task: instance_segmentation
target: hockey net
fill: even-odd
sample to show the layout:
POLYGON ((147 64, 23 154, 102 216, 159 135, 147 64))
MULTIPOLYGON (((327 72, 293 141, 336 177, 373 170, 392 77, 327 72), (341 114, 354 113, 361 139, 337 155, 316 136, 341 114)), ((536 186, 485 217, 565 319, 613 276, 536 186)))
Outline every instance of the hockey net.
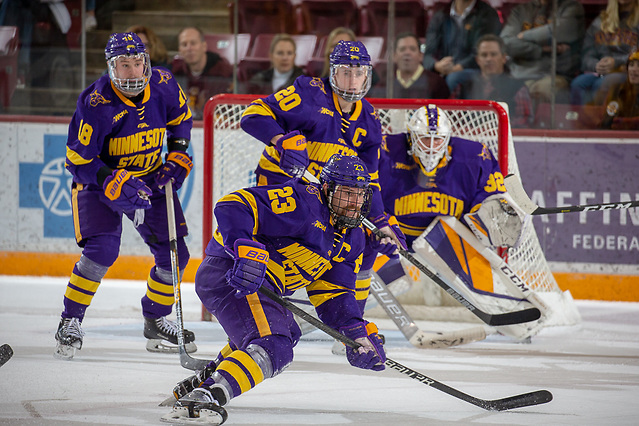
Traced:
MULTIPOLYGON (((214 228, 213 208, 217 200, 229 192, 257 184, 254 171, 265 145, 240 129, 241 115, 249 104, 259 96, 252 95, 236 95, 222 94, 211 98, 206 105, 204 115, 204 165, 202 242, 204 248, 212 236, 214 228)), ((415 109, 427 104, 434 104, 446 111, 451 119, 454 135, 481 142, 487 146, 498 160, 503 174, 512 173, 520 176, 507 111, 499 104, 493 101, 473 100, 378 99, 369 99, 379 113, 383 133, 399 133, 405 131, 407 122, 415 109)), ((569 325, 579 322, 579 317, 569 292, 562 292, 552 274, 546 261, 533 226, 528 226, 520 244, 516 249, 509 249, 507 254, 508 264, 527 284, 530 288, 542 295, 552 309, 553 315, 546 320, 546 325, 569 325)), ((408 309, 414 319, 475 321, 475 317, 463 313, 465 307, 453 314, 451 309, 439 309, 424 303, 424 299, 414 293, 398 298, 402 303, 415 306, 408 309)))

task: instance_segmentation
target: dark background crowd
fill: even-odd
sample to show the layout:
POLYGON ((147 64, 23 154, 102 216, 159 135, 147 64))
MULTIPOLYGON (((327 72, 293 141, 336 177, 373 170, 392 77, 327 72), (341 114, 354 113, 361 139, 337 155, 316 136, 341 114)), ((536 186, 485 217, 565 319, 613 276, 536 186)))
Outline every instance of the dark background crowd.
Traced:
POLYGON ((71 116, 80 90, 104 73, 103 45, 110 32, 135 31, 147 45, 153 65, 171 70, 187 95, 196 119, 201 119, 203 107, 209 97, 219 93, 269 94, 286 87, 302 74, 327 77, 327 56, 339 40, 361 40, 367 47, 373 63, 373 85, 367 97, 485 99, 507 103, 513 127, 573 129, 639 129, 639 54, 635 53, 639 36, 639 0, 396 0, 392 3, 395 20, 389 21, 389 0, 284 0, 178 1, 158 3, 144 0, 48 0, 3 0, 0 4, 0 110, 3 114, 71 116))

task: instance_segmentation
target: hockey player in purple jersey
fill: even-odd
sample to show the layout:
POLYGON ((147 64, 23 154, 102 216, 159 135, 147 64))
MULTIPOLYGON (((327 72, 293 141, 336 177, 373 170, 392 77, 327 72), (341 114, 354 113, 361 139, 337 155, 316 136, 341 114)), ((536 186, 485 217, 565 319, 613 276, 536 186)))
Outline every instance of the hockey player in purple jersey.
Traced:
POLYGON ((218 227, 206 250, 206 256, 199 268, 195 278, 196 291, 205 307, 217 318, 227 334, 230 342, 214 363, 209 364, 209 377, 198 377, 204 382, 176 402, 172 412, 164 416, 162 420, 173 423, 222 424, 228 415, 222 406, 259 383, 282 372, 293 361, 293 350, 302 334, 291 312, 257 291, 262 285, 281 296, 290 295, 296 289, 305 287, 320 319, 362 345, 358 350, 347 348, 347 358, 351 365, 376 371, 384 369, 385 353, 375 325, 363 319, 355 297, 355 280, 361 264, 365 239, 364 232, 360 225, 370 206, 371 199, 370 176, 362 160, 356 157, 334 154, 320 173, 320 184, 306 184, 297 178, 282 184, 253 187, 236 191, 220 199, 214 208, 218 227))
MULTIPOLYGON (((416 110, 409 121, 407 133, 385 135, 379 163, 382 196, 386 210, 396 217, 410 247, 416 238, 420 236, 437 216, 453 216, 468 221, 469 215, 476 218, 476 213, 481 209, 481 215, 491 219, 485 221, 489 228, 483 230, 485 238, 474 229, 486 245, 501 246, 511 246, 515 244, 520 234, 522 226, 521 219, 503 198, 505 192, 504 179, 497 161, 486 146, 478 142, 452 136, 452 124, 446 113, 434 105, 427 105, 416 110), (487 242, 489 235, 493 240, 487 242)), ((379 272, 380 278, 388 284, 401 277, 404 273, 398 261, 391 261, 383 265, 379 272)))
MULTIPOLYGON (((404 237, 390 216, 385 214, 380 194, 378 167, 379 150, 382 142, 381 125, 376 109, 364 97, 370 88, 372 76, 371 59, 363 43, 358 41, 339 41, 330 56, 330 76, 322 79, 305 76, 298 77, 293 85, 262 99, 255 100, 244 112, 241 122, 242 129, 267 145, 263 152, 256 170, 258 185, 281 183, 293 177, 301 177, 306 169, 317 177, 329 158, 335 153, 360 157, 371 175, 372 203, 369 219, 391 239, 386 239, 376 247, 387 252, 395 252, 397 243, 405 246, 404 237)), ((370 286, 370 271, 363 270, 359 277, 357 297, 363 308, 370 286)))
MULTIPOLYGON (((75 236, 82 253, 71 274, 64 298, 64 308, 56 335, 57 345, 54 356, 70 360, 83 343, 81 323, 102 279, 119 254, 123 214, 133 221, 136 229, 150 249, 155 261, 148 277, 146 295, 141 299, 147 349, 151 351, 177 351, 177 329, 175 323, 166 319, 174 302, 164 185, 170 180, 174 181, 173 189, 179 188, 192 168, 192 159, 187 153, 192 125, 192 119, 184 94, 170 72, 162 68, 151 68, 149 56, 139 37, 133 33, 115 33, 109 38, 105 50, 108 72, 81 93, 69 129, 67 146, 66 167, 73 177, 72 202, 75 236), (164 163, 161 155, 166 136, 168 152, 164 163)), ((187 228, 179 200, 174 196, 178 239, 179 266, 183 271, 190 256, 183 238, 187 235, 187 228)), ((194 334, 185 329, 185 340, 189 351, 195 351, 194 334)))

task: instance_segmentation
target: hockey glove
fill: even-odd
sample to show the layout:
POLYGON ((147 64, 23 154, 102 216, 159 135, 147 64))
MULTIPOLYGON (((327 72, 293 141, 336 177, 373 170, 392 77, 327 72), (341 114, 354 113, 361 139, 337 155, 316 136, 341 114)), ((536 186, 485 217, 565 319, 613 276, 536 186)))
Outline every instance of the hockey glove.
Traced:
POLYGON ((303 175, 309 163, 308 153, 306 147, 306 138, 298 131, 294 131, 284 135, 277 140, 275 147, 280 156, 280 168, 286 173, 294 178, 298 178, 303 175))
POLYGON ((352 366, 364 369, 369 369, 377 371, 384 370, 385 366, 386 356, 381 338, 378 334, 378 330, 375 324, 363 322, 355 326, 339 329, 343 334, 362 346, 356 349, 349 347, 346 348, 347 359, 352 366))
POLYGON ((149 209, 151 205, 149 197, 152 193, 151 189, 141 180, 137 178, 127 171, 123 169, 116 169, 104 180, 103 187, 106 197, 124 211, 128 211, 140 209, 149 209))
POLYGON ((264 281, 269 259, 269 254, 264 245, 258 242, 247 239, 237 239, 234 244, 235 262, 232 270, 228 271, 226 275, 227 283, 237 290, 236 297, 240 298, 256 292, 264 281))
POLYGON ((370 247, 378 252, 391 258, 398 258, 397 249, 399 244, 403 250, 407 250, 406 238, 400 228, 394 215, 383 214, 371 220, 371 221, 381 232, 389 237, 381 240, 373 233, 369 231, 367 232, 370 247))
POLYGON ((167 154, 166 161, 155 177, 156 182, 160 188, 164 187, 171 178, 176 190, 180 188, 193 167, 192 159, 186 152, 178 151, 174 151, 167 154))

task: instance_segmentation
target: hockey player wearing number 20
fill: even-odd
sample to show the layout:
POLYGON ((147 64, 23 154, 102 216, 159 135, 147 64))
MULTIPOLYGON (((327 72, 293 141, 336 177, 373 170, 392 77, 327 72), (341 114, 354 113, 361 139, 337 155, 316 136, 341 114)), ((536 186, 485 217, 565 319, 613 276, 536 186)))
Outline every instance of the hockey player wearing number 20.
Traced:
MULTIPOLYGON (((130 218, 153 255, 155 262, 149 273, 146 295, 141 300, 147 349, 151 351, 177 351, 177 331, 175 323, 166 319, 174 304, 167 216, 164 186, 171 179, 174 190, 180 187, 192 168, 192 159, 187 153, 192 125, 192 119, 184 94, 170 72, 160 68, 151 68, 149 56, 140 38, 135 33, 115 33, 109 38, 105 50, 108 72, 81 93, 69 129, 67 146, 66 167, 73 177, 72 192, 72 207, 76 242, 82 249, 82 253, 72 272, 64 297, 64 311, 56 334, 57 346, 54 355, 62 359, 71 359, 83 343, 82 320, 104 276, 119 254, 123 214, 130 218), (166 135, 168 152, 164 163, 161 155, 166 135)), ((175 195, 175 203, 180 269, 185 269, 189 255, 184 239, 188 231, 179 201, 175 195)), ((195 351, 194 333, 184 330, 188 350, 195 351)))
MULTIPOLYGON (((306 169, 316 177, 333 153, 360 157, 367 168, 371 176, 372 204, 369 219, 390 238, 376 244, 388 251, 395 251, 398 244, 403 244, 404 236, 385 213, 379 191, 378 164, 379 152, 382 141, 381 124, 376 110, 364 97, 371 87, 372 69, 371 58, 362 42, 341 40, 335 47, 330 56, 330 76, 322 79, 305 76, 298 77, 292 85, 265 98, 254 101, 245 111, 241 120, 242 129, 267 145, 260 159, 256 172, 259 185, 285 182, 292 177, 301 177, 306 169)), ((370 271, 363 270, 358 280, 357 297, 363 309, 370 286, 370 271)))
POLYGON ((218 227, 206 250, 206 256, 197 272, 195 281, 196 291, 203 304, 217 319, 229 337, 229 343, 214 362, 208 365, 215 371, 207 378, 201 377, 204 383, 176 401, 172 412, 161 419, 171 423, 222 424, 228 416, 222 406, 261 382, 282 372, 293 361, 293 350, 302 334, 291 312, 258 291, 261 286, 281 296, 288 296, 297 289, 305 286, 320 320, 363 346, 356 349, 347 348, 347 358, 351 365, 364 369, 383 370, 386 356, 375 326, 362 318, 355 296, 355 278, 361 264, 365 240, 364 231, 360 225, 370 206, 369 173, 360 158, 334 154, 320 173, 320 184, 306 184, 296 178, 283 184, 260 186, 236 191, 218 200, 214 211, 218 227))

